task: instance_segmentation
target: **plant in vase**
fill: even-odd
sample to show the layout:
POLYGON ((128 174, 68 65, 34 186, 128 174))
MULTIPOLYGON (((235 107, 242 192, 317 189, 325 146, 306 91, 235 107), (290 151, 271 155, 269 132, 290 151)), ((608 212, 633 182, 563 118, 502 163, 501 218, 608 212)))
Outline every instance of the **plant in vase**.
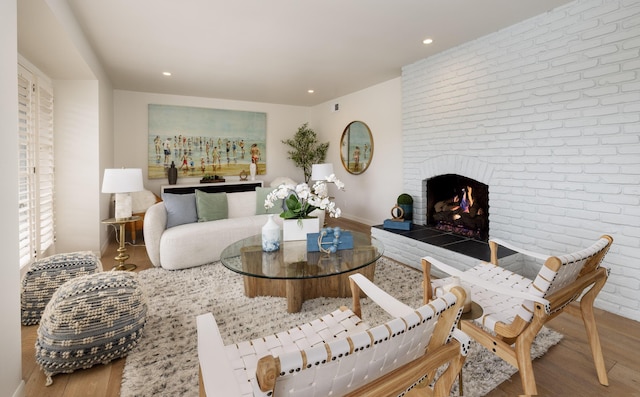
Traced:
MULTIPOLYGON (((296 221, 298 227, 302 229, 306 219, 316 219, 314 230, 307 232, 316 233, 319 231, 319 224, 316 217, 311 216, 311 213, 317 209, 325 211, 329 216, 337 218, 341 216, 341 211, 329 197, 327 183, 334 183, 338 189, 344 190, 344 184, 332 174, 325 179, 318 181, 311 187, 306 183, 301 183, 297 185, 287 184, 283 184, 269 194, 265 200, 264 206, 267 210, 274 207, 276 201, 284 200, 285 207, 280 215, 286 222, 291 220, 296 221)), ((306 232, 303 238, 298 237, 294 239, 306 239, 306 232)), ((285 225, 284 232, 287 230, 285 225)), ((287 240, 286 235, 283 239, 287 240)))
POLYGON ((412 221, 413 205, 413 200, 412 196, 406 193, 403 193, 398 196, 397 201, 397 205, 403 210, 404 214, 404 220, 412 221))
POLYGON ((329 146, 329 142, 322 143, 318 142, 317 135, 312 129, 308 127, 308 123, 305 123, 298 128, 298 130, 292 138, 281 141, 292 148, 288 151, 289 158, 294 162, 296 166, 302 168, 304 176, 305 183, 309 182, 311 176, 313 164, 324 163, 329 146))

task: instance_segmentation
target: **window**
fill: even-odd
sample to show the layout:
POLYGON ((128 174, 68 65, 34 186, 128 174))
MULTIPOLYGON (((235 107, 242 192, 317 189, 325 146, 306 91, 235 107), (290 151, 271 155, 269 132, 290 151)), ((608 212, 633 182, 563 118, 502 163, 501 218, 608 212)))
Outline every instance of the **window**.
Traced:
POLYGON ((53 92, 50 82, 19 64, 18 85, 19 185, 19 246, 21 267, 44 255, 48 248, 52 246, 55 238, 54 207, 54 168, 53 135, 53 92))

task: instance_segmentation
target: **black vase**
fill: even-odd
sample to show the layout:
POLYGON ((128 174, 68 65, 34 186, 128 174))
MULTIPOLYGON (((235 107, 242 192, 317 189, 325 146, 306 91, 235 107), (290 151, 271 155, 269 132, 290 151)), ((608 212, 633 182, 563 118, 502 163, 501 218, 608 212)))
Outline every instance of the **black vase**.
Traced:
POLYGON ((176 167, 175 168, 175 164, 172 160, 171 166, 167 170, 168 181, 170 185, 174 185, 177 183, 178 171, 176 167))

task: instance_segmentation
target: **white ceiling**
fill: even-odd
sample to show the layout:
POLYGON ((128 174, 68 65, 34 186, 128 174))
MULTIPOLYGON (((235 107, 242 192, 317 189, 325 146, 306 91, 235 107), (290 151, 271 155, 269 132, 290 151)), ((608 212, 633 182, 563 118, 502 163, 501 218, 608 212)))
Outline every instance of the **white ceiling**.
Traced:
MULTIPOLYGON (((537 15, 564 4, 570 0, 251 0, 66 0, 86 37, 116 89, 307 106, 315 105, 400 76, 403 66, 537 15), (435 42, 427 47, 421 41, 429 36, 435 42), (162 77, 162 71, 171 71, 172 77, 162 77)), ((68 36, 68 26, 59 22, 46 4, 64 3, 65 0, 18 0, 18 48, 20 53, 54 79, 87 78, 91 73, 68 36)))

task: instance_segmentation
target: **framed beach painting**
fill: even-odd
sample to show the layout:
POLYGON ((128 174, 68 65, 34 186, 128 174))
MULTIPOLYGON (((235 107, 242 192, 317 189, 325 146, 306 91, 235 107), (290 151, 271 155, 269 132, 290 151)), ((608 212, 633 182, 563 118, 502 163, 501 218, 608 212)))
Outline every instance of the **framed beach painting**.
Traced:
POLYGON ((180 177, 193 177, 237 175, 248 173, 252 162, 256 164, 257 174, 266 174, 266 113, 258 112, 179 106, 148 104, 148 177, 152 179, 167 178, 166 170, 174 162, 180 177))

